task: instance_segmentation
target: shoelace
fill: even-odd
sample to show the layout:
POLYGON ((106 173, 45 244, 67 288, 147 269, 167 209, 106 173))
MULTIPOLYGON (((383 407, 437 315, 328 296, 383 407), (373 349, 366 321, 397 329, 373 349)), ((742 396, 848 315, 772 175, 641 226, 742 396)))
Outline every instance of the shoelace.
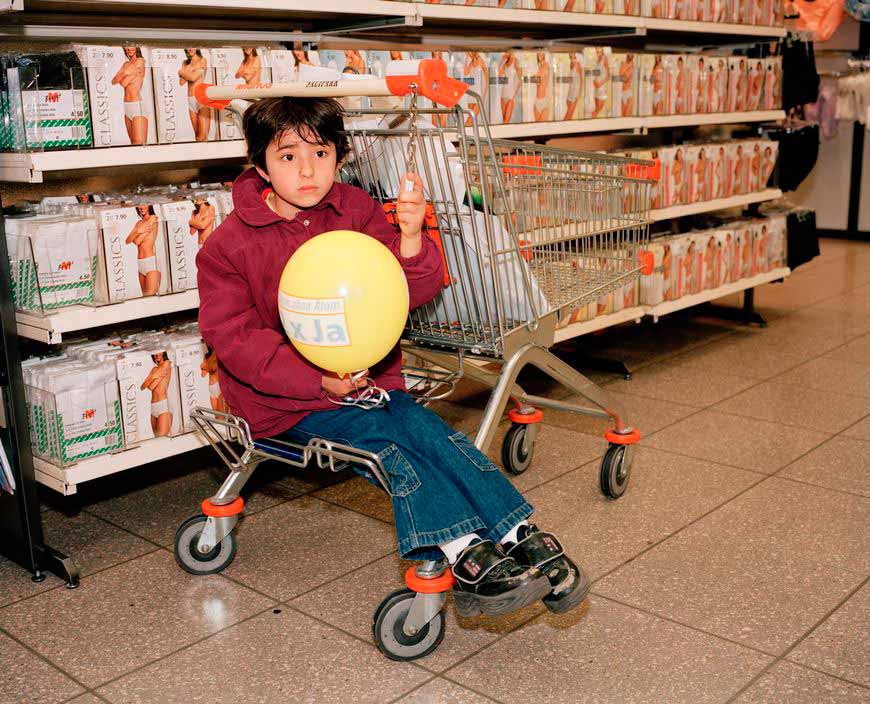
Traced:
POLYGON ((383 407, 390 399, 389 393, 385 390, 373 384, 371 380, 363 374, 365 372, 357 372, 351 376, 351 380, 356 389, 354 394, 339 398, 327 395, 327 399, 333 404, 341 406, 355 406, 367 410, 383 407), (361 387, 357 384, 361 381, 365 381, 367 385, 361 387))

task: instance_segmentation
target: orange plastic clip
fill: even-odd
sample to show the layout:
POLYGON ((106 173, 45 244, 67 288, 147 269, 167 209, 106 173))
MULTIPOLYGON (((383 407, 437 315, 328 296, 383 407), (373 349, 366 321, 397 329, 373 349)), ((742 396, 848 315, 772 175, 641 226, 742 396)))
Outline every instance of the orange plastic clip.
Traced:
POLYGON ((209 98, 207 92, 208 88, 215 87, 210 84, 204 83, 198 83, 194 89, 194 96, 197 102, 204 107, 212 108, 218 110, 226 109, 230 104, 232 100, 213 100, 209 98))
POLYGON ((450 108, 454 107, 468 90, 469 86, 463 82, 449 76, 446 63, 440 59, 426 59, 419 62, 418 74, 414 76, 403 75, 385 76, 387 86, 393 95, 402 96, 410 94, 412 84, 416 84, 416 89, 419 94, 431 100, 437 104, 450 108))

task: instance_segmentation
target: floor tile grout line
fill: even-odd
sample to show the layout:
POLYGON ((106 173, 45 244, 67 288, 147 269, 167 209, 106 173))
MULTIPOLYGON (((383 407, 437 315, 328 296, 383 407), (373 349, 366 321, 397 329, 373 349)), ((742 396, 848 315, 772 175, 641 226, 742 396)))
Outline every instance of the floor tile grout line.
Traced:
POLYGON ((680 527, 671 533, 663 537, 651 545, 647 546, 639 552, 613 568, 593 581, 592 585, 596 584, 628 564, 636 560, 665 542, 676 536, 688 528, 692 526, 736 499, 770 479, 770 476, 762 476, 759 480, 719 504, 713 508, 680 527))
POLYGON ((763 677, 779 663, 785 660, 787 656, 821 625, 825 622, 862 588, 870 581, 870 577, 865 577, 862 581, 843 598, 836 606, 831 609, 820 619, 813 625, 778 657, 759 672, 724 704, 731 704, 740 696, 763 677))
MULTIPOLYGON (((127 558, 89 573, 81 576, 79 586, 75 589, 80 589, 82 585, 81 581, 88 578, 153 554, 162 549, 162 546, 157 546, 147 552, 139 554, 135 556, 127 558)), ((54 586, 23 597, 4 605, 0 606, 0 612, 7 608, 25 601, 27 601, 62 588, 67 588, 65 583, 61 582, 60 584, 54 586)), ((27 574, 27 570, 22 570, 27 574)))
POLYGON ((870 684, 863 683, 823 670, 816 666, 806 664, 783 656, 781 659, 782 662, 796 666, 800 668, 809 670, 860 688, 870 690, 870 684))
POLYGON ((776 654, 767 651, 761 648, 743 643, 724 636, 678 620, 674 618, 633 603, 627 602, 599 592, 591 588, 590 593, 598 598, 606 600, 627 608, 643 613, 649 616, 653 617, 716 639, 754 652, 761 655, 772 658, 777 658, 776 654))
POLYGON ((222 628, 175 649, 159 657, 137 666, 125 672, 95 686, 90 688, 95 691, 106 687, 128 676, 145 669, 157 663, 165 660, 181 652, 251 620, 266 613, 271 611, 278 606, 279 602, 275 602, 267 607, 235 622, 227 625, 222 628))
POLYGON ((811 487, 817 489, 821 489, 845 495, 865 499, 870 499, 870 495, 849 491, 807 481, 779 474, 789 467, 787 466, 777 470, 776 473, 769 475, 783 481, 787 481, 804 486, 811 487))
MULTIPOLYGON (((0 634, 4 635, 13 641, 29 653, 50 666, 53 669, 59 672, 70 680, 75 684, 89 692, 90 688, 63 668, 19 638, 6 628, 0 625, 0 634)), ((87 692, 79 692, 73 699, 87 692)))

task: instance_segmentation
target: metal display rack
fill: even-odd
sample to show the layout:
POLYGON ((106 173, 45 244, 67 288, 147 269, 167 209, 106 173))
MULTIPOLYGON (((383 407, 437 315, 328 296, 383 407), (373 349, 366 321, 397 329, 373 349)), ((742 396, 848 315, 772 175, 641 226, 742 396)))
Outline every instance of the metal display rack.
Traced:
MULTIPOLYGON (((210 0, 211 19, 207 27, 196 23, 201 2, 194 0, 19 0, 0 31, 0 40, 54 41, 108 38, 177 41, 194 33, 204 41, 306 41, 314 43, 349 37, 384 42, 443 31, 480 38, 529 37, 541 46, 556 47, 567 42, 653 36, 672 44, 750 43, 784 37, 785 28, 678 21, 629 16, 471 7, 388 0, 324 0, 319 6, 309 0, 210 0), (113 24, 136 25, 128 28, 106 26, 108 16, 113 24)), ((42 183, 46 178, 75 177, 89 170, 128 166, 186 164, 244 159, 245 146, 239 141, 73 150, 0 155, 0 181, 42 183)), ((99 307, 75 306, 44 315, 6 311, 3 319, 16 322, 18 335, 49 344, 58 344, 71 333, 199 307, 196 290, 99 307)), ((31 487, 13 498, 19 503, 30 501, 29 515, 38 517, 33 483, 37 481, 65 495, 75 494, 80 483, 202 447, 203 441, 195 434, 144 441, 140 446, 60 468, 39 459, 31 460, 25 431, 22 448, 31 487)), ((785 118, 781 110, 751 112, 602 119, 492 126, 492 137, 540 139, 560 135, 614 132, 773 121, 785 118)), ((790 270, 781 269, 658 306, 639 306, 557 330, 557 342, 650 315, 657 317, 738 291, 751 292, 753 286, 787 276, 790 270)), ((753 204, 781 196, 777 188, 756 193, 653 211, 650 219, 658 221, 753 204)), ((32 571, 46 568, 35 558, 16 560, 32 571)), ((41 530, 25 540, 27 545, 41 545, 41 530)), ((0 497, 0 529, 5 529, 3 503, 11 497, 0 497)), ((54 552, 42 547, 30 553, 51 556, 54 552)), ((22 540, 20 531, 12 531, 15 544, 22 540)), ((7 322, 13 338, 16 328, 7 322)), ((12 366, 19 365, 16 353, 12 366)))
MULTIPOLYGON (((0 442, 9 460, 16 486, 14 495, 0 491, 0 553, 19 564, 32 573, 34 581, 39 582, 45 579, 44 571, 53 572, 66 581, 71 589, 79 585, 79 570, 71 558, 45 545, 27 419, 24 390, 15 324, 15 312, 12 305, 11 282, 8 267, 0 266, 0 373, 0 442)), ((0 218, 0 261, 7 261, 7 250, 2 218, 0 218)))

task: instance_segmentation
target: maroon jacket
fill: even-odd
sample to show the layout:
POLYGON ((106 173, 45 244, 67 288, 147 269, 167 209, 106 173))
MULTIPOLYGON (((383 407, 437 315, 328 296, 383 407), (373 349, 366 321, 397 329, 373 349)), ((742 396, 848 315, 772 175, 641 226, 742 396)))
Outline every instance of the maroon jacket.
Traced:
MULTIPOLYGON (((384 243, 400 261, 407 278, 412 309, 429 301, 439 292, 442 280, 442 262, 435 244, 425 236, 421 253, 409 259, 400 256, 400 234, 387 222, 380 204, 359 188, 337 183, 319 204, 301 212, 290 222, 273 212, 263 200, 268 184, 251 168, 234 181, 233 192, 234 211, 205 242, 197 257, 200 302, 199 323, 202 337, 217 352, 221 391, 232 412, 247 420, 255 437, 270 437, 289 429, 312 411, 338 408, 327 399, 321 387, 323 371, 305 360, 295 349, 283 331, 278 308, 278 285, 286 262, 299 246, 318 234, 335 230, 351 230, 365 233, 384 243)), ((404 389, 399 346, 371 370, 374 381, 385 390, 404 389)))

